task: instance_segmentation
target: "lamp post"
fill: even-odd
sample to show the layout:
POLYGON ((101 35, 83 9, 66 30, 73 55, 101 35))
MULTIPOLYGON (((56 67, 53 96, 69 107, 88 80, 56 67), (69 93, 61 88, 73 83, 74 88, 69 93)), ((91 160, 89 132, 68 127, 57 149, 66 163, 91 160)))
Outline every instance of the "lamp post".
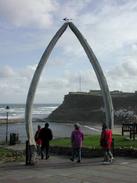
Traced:
POLYGON ((6 145, 8 142, 8 115, 10 107, 8 106, 6 106, 5 110, 6 108, 6 145))

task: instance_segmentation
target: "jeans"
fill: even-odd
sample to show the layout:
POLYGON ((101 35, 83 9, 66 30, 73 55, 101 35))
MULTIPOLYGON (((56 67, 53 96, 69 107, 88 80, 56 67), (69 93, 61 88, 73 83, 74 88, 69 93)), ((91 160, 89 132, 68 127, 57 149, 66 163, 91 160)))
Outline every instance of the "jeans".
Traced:
POLYGON ((78 161, 81 161, 81 148, 80 147, 78 148, 73 148, 72 151, 72 159, 75 160, 73 159, 78 158, 78 161))
POLYGON ((107 161, 112 158, 113 158, 113 154, 112 154, 110 149, 104 149, 104 160, 107 161))
POLYGON ((41 155, 41 145, 37 144, 36 147, 37 145, 37 155, 41 155))
POLYGON ((41 159, 43 159, 46 154, 46 159, 50 158, 49 157, 49 143, 45 144, 42 144, 41 149, 41 159))

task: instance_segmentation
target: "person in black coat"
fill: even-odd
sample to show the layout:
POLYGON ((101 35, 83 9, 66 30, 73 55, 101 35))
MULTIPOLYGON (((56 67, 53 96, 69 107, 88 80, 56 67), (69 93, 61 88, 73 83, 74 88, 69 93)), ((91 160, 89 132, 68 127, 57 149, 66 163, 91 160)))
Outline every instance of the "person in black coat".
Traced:
POLYGON ((49 127, 49 123, 46 123, 44 128, 42 128, 39 135, 42 142, 41 151, 41 159, 44 159, 44 155, 46 155, 46 159, 50 158, 49 157, 49 142, 52 140, 53 136, 52 131, 49 127))

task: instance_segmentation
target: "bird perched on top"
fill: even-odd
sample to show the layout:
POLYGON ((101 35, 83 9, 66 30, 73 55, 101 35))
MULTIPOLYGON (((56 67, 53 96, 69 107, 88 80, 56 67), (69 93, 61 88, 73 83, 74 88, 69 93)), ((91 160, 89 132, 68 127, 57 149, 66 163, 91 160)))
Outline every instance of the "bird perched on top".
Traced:
POLYGON ((73 20, 66 17, 63 19, 63 20, 67 22, 71 20, 73 20))

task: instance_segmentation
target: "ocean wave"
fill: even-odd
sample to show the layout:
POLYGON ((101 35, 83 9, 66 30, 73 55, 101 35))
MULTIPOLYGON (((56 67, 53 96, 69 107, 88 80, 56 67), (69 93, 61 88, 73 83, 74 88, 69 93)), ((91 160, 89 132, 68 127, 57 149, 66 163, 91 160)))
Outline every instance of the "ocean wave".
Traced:
MULTIPOLYGON (((42 104, 34 104, 32 110, 32 117, 42 118, 46 117, 54 110, 58 107, 58 105, 54 105, 50 104, 49 105, 45 104, 46 105, 42 104)), ((25 114, 25 105, 23 104, 13 104, 10 106, 9 104, 10 108, 8 111, 8 118, 11 119, 16 118, 14 119, 20 118, 24 118, 25 114)), ((4 106, 3 104, 1 105, 0 106, 0 119, 5 119, 7 116, 7 111, 4 106)))

